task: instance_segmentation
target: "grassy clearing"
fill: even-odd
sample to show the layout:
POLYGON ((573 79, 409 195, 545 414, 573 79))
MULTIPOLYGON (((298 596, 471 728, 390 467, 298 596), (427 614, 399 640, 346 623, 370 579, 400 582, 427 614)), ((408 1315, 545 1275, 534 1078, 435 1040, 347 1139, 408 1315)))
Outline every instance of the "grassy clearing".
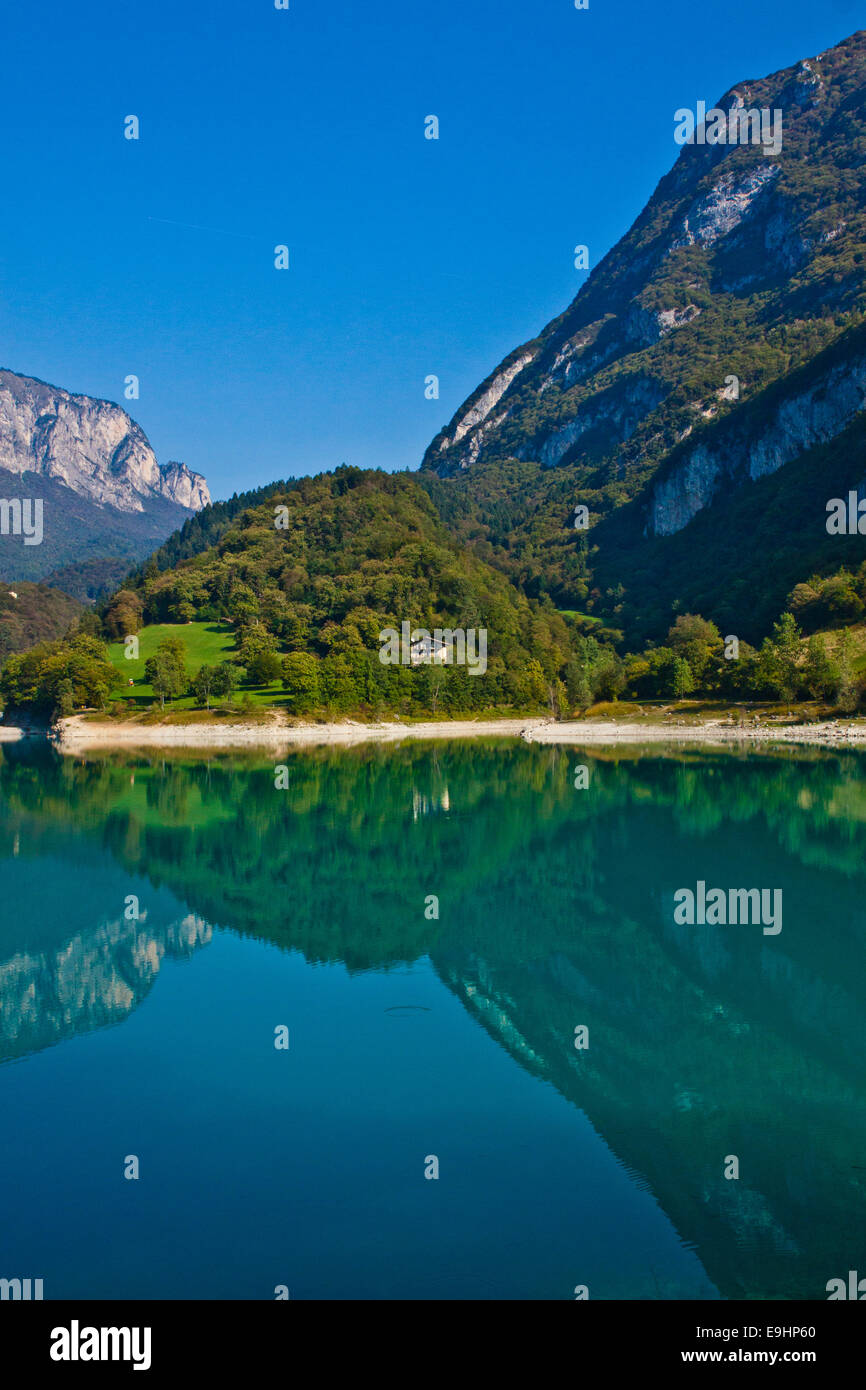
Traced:
MULTIPOLYGON (((859 675, 866 674, 866 625, 855 625, 846 629, 850 634, 853 640, 854 658, 853 663, 855 672, 859 675)), ((837 629, 819 634, 826 641, 828 649, 834 655, 842 636, 842 630, 837 629)))
POLYGON ((589 626, 596 626, 600 627, 604 625, 603 619, 593 615, 581 612, 577 610, 561 609, 557 609, 557 612, 564 617, 576 620, 589 626))
POLYGON ((186 624, 162 624, 145 627, 138 635, 140 656, 137 660, 126 659, 124 643, 120 642, 112 643, 109 648, 109 655, 113 665, 125 676, 143 685, 145 663, 155 652, 160 642, 169 637, 181 637, 187 652, 187 672, 193 677, 203 664, 216 664, 232 656, 235 643, 234 630, 231 626, 204 622, 193 622, 186 624))
MULTIPOLYGON (((145 627, 139 634, 139 657, 135 660, 126 659, 124 643, 118 642, 109 645, 109 658, 124 679, 124 684, 118 688, 113 697, 131 703, 138 712, 160 701, 144 678, 145 664, 166 637, 180 637, 186 649, 186 670, 191 680, 203 665, 215 665, 232 658, 235 653, 235 634, 232 625, 203 622, 193 622, 186 624, 162 624, 145 627)), ((248 696, 253 707, 266 708, 285 704, 281 681, 267 686, 241 685, 234 704, 248 696)), ((172 702, 170 707, 173 712, 194 711, 196 702, 190 695, 172 702)))

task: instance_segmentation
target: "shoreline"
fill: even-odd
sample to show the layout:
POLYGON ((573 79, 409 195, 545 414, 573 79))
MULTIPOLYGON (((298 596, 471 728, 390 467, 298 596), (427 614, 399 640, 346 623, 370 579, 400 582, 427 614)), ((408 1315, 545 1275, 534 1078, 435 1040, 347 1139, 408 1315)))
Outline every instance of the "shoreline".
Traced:
MULTIPOLYGON (((426 721, 409 724, 393 722, 366 724, 347 720, 331 724, 292 724, 278 716, 265 722, 199 723, 176 725, 142 725, 112 721, 91 721, 75 715, 62 721, 49 735, 60 752, 72 755, 92 749, 107 748, 271 749, 322 746, 354 746, 358 744, 491 737, 511 738, 544 745, 592 745, 681 744, 722 745, 777 742, 835 747, 866 745, 866 720, 782 724, 764 720, 744 725, 723 719, 670 723, 629 720, 576 720, 557 722, 544 718, 426 721)), ((0 741, 9 742, 41 734, 33 730, 0 727, 0 741)))

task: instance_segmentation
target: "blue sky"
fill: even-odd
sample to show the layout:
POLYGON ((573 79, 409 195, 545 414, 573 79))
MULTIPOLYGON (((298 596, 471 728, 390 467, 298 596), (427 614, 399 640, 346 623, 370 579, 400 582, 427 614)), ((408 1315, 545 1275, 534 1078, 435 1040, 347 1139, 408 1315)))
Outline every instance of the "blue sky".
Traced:
POLYGON ((829 48, 864 24, 857 0, 766 0, 762 5, 677 5, 668 0, 591 0, 587 12, 564 0, 295 0, 278 12, 271 0, 47 1, 4 11, 0 97, 6 215, 0 220, 0 364, 76 391, 121 401, 149 435, 161 463, 178 458, 207 476, 214 496, 348 462, 364 467, 415 468, 432 436, 503 356, 566 307, 586 276, 573 267, 573 246, 587 243, 594 265, 630 225, 675 157, 673 112, 829 48), (124 401, 123 381, 132 372, 141 378, 140 400, 124 401), (275 271, 273 248, 289 245, 291 269, 275 271), (122 137, 127 114, 141 118, 139 142, 122 137), (440 140, 424 140, 424 117, 440 119, 440 140), (440 377, 440 400, 425 400, 424 380, 440 377))

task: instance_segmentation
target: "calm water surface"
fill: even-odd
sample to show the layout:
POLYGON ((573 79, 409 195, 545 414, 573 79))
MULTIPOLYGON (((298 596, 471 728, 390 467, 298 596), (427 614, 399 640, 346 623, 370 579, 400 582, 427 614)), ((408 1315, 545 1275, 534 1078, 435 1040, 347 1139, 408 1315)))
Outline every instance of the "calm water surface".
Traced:
POLYGON ((271 1298, 280 1284, 295 1298, 571 1299, 580 1284, 596 1299, 826 1298, 825 1284, 866 1260, 866 1071, 863 1064, 866 1009, 866 759, 853 753, 580 752, 492 742, 293 754, 287 790, 275 790, 272 761, 112 756, 64 760, 41 746, 5 748, 0 768, 0 1277, 43 1278, 45 1298, 271 1298), (781 888, 784 929, 676 925, 673 894, 701 879, 711 886, 781 888), (575 765, 589 766, 589 790, 575 789, 575 765), (138 1156, 140 1179, 124 1179, 126 1156, 138 1156), (725 1180, 727 1155, 739 1157, 740 1179, 725 1180), (289 1028, 289 1050, 273 1046, 278 1026, 289 1028), (424 914, 429 894, 439 897, 438 921, 424 914), (589 1048, 574 1048, 578 1026, 589 1028, 589 1048), (423 1176, 435 1154, 439 1180, 423 1176))

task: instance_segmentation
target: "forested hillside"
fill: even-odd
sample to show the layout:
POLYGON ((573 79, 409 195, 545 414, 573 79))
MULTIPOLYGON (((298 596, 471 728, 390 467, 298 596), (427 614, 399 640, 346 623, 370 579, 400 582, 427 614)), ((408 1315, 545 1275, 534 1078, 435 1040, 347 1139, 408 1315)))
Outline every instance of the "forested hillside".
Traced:
POLYGON ((82 612, 82 605, 65 593, 45 585, 20 582, 14 585, 0 585, 0 663, 11 653, 24 651, 42 642, 60 637, 77 622, 82 612))

